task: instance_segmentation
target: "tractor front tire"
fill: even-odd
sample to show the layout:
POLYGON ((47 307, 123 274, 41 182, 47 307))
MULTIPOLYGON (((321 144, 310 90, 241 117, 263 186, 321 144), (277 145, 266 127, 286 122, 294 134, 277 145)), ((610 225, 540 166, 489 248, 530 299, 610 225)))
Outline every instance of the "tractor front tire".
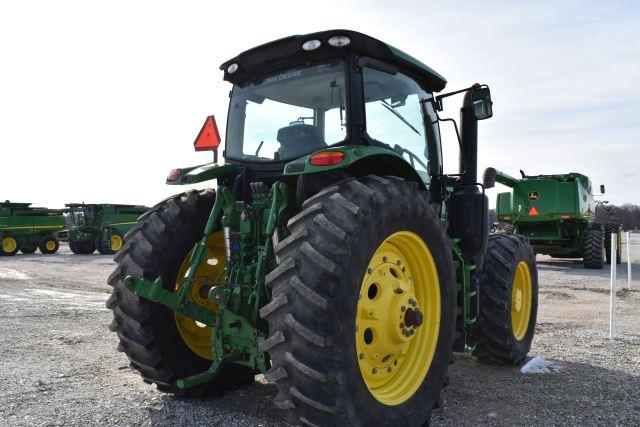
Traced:
POLYGON ((114 319, 109 328, 112 332, 116 332, 120 341, 118 349, 126 354, 132 367, 138 371, 146 382, 155 383, 160 391, 189 396, 218 396, 226 389, 234 389, 253 382, 255 373, 252 369, 232 363, 224 365, 216 378, 211 382, 184 390, 176 386, 176 380, 206 371, 213 361, 197 355, 181 337, 174 312, 162 304, 156 303, 139 296, 124 287, 123 281, 126 276, 131 275, 153 281, 161 275, 166 289, 174 292, 178 274, 185 259, 197 241, 201 238, 215 198, 213 190, 193 191, 174 196, 160 203, 141 217, 137 225, 127 233, 125 244, 114 258, 118 265, 107 281, 114 288, 106 306, 113 311, 114 319))
POLYGON ((585 231, 583 245, 583 263, 585 268, 590 269, 603 269, 604 265, 605 249, 605 245, 602 226, 599 224, 593 224, 589 229, 585 231))
POLYGON ((489 236, 488 247, 480 280, 480 313, 473 329, 473 335, 476 341, 476 348, 472 354, 481 360, 497 362, 503 364, 516 365, 521 363, 529 352, 534 335, 537 315, 538 295, 537 269, 534 251, 522 236, 499 234, 489 236))
POLYGON ((50 236, 45 236, 40 239, 38 245, 39 249, 42 254, 52 254, 57 252, 59 248, 59 243, 58 239, 53 236, 49 235, 50 236))
POLYGON ((267 282, 273 291, 271 301, 260 310, 261 317, 268 321, 270 335, 260 346, 270 355, 272 367, 264 376, 276 384, 280 392, 274 400, 276 406, 287 411, 288 422, 294 425, 346 426, 385 425, 421 425, 428 423, 433 409, 438 403, 451 358, 455 328, 456 287, 450 246, 442 222, 429 204, 426 192, 419 190, 417 184, 395 177, 370 176, 351 178, 324 189, 304 202, 301 211, 287 222, 290 235, 276 245, 277 267, 267 275, 267 282))
POLYGON ((616 264, 621 264, 622 241, 621 243, 622 236, 621 227, 617 224, 605 224, 605 231, 604 240, 606 255, 606 260, 607 264, 611 264, 612 260, 611 234, 616 234, 617 236, 616 264))

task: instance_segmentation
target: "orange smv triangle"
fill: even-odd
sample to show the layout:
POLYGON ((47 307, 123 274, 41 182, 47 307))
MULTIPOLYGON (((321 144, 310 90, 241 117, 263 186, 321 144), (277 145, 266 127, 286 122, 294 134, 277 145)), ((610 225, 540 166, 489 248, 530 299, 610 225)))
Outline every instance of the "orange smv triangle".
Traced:
POLYGON ((535 206, 532 206, 528 213, 528 215, 532 216, 536 216, 540 214, 539 213, 535 206))
POLYGON ((195 151, 201 151, 216 150, 220 144, 221 140, 217 127, 214 116, 208 116, 194 143, 195 151))

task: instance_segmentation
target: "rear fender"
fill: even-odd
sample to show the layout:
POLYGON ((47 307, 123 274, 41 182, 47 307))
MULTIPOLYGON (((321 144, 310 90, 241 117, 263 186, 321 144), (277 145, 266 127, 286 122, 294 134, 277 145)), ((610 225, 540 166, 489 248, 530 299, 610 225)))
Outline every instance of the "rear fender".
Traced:
POLYGON ((410 181, 416 182, 423 189, 428 189, 429 177, 427 173, 420 173, 407 162, 402 156, 391 150, 383 148, 359 145, 350 145, 322 150, 289 163, 285 166, 284 175, 291 176, 313 174, 336 170, 347 170, 355 175, 365 175, 369 173, 385 175, 389 174, 398 176, 410 181), (314 155, 326 151, 338 151, 344 153, 344 159, 337 164, 324 166, 314 166, 310 161, 314 155))

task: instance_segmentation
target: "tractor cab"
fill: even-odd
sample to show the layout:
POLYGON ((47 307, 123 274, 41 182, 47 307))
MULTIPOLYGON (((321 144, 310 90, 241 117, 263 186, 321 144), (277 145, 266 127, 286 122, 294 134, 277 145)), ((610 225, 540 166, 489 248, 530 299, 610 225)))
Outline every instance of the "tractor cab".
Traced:
MULTIPOLYGON (((433 95, 445 87, 447 80, 431 68, 407 54, 374 38, 354 31, 334 30, 280 39, 246 51, 222 64, 225 80, 233 84, 228 111, 224 157, 226 164, 250 170, 254 180, 296 179, 300 175, 318 171, 318 166, 328 169, 348 169, 351 175, 374 167, 387 174, 402 176, 428 189, 434 177, 443 177, 442 156, 438 111, 442 108, 442 98, 433 95)), ((209 149, 217 151, 220 141, 215 120, 211 115, 196 140, 196 150, 209 149)), ((200 182, 196 174, 212 175, 209 166, 185 170, 173 170, 167 180, 170 185, 200 182)), ((491 102, 488 87, 469 88, 483 96, 474 96, 473 112, 490 117, 491 102)), ((475 174, 475 158, 466 158, 462 173, 475 174)), ((469 139, 475 145, 474 132, 469 139)))

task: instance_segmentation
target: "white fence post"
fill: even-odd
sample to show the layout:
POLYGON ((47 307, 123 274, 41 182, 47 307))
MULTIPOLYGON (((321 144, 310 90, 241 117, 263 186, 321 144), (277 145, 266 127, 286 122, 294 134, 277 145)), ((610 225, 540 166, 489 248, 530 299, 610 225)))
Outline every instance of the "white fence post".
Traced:
POLYGON ((628 282, 628 289, 630 292, 631 288, 631 273, 632 269, 631 266, 630 247, 631 233, 628 231, 626 233, 626 242, 627 262, 628 282))
POLYGON ((610 322, 609 339, 612 340, 615 338, 616 330, 616 319, 615 315, 616 307, 615 305, 616 301, 616 277, 617 273, 616 269, 617 245, 617 233, 611 233, 611 267, 610 269, 611 273, 610 296, 610 322))

